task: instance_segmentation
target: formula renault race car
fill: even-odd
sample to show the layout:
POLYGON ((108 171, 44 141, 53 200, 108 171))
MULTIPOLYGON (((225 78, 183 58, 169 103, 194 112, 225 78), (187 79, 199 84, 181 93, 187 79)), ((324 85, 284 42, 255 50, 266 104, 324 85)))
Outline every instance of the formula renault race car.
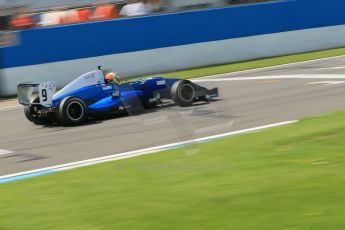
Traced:
POLYGON ((146 108, 152 108, 160 104, 162 100, 171 100, 176 104, 183 107, 190 106, 195 102, 202 101, 209 101, 213 98, 218 96, 218 89, 216 88, 209 90, 188 80, 175 79, 171 78, 156 77, 123 83, 107 82, 100 66, 97 70, 82 75, 67 85, 56 93, 56 84, 53 82, 49 82, 37 84, 26 83, 18 85, 17 89, 20 104, 24 105, 24 113, 27 119, 33 123, 43 125, 51 123, 56 123, 64 125, 75 125, 84 122, 88 117, 92 117, 96 115, 123 112, 133 114, 146 108))

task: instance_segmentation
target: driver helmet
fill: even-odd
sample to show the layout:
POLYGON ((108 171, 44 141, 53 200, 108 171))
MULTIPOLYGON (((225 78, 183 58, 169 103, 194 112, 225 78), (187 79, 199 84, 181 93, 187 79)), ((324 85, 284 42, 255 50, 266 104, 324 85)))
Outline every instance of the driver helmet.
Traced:
POLYGON ((105 79, 106 83, 115 83, 113 82, 117 83, 120 83, 118 78, 116 74, 117 73, 109 72, 111 73, 108 73, 105 75, 105 79))

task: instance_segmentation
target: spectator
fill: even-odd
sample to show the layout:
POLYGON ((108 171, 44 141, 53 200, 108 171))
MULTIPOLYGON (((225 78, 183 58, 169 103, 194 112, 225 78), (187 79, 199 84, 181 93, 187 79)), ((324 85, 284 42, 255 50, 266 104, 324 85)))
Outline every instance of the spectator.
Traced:
POLYGON ((10 24, 13 28, 20 29, 30 28, 36 25, 33 18, 32 15, 25 13, 27 12, 26 9, 22 8, 24 9, 20 9, 17 16, 12 17, 11 22, 10 20, 10 24))
POLYGON ((116 6, 112 4, 103 4, 105 5, 101 5, 97 6, 91 18, 93 20, 107 20, 115 18, 119 17, 118 16, 118 10, 116 6))
POLYGON ((122 16, 128 17, 133 16, 146 15, 151 13, 152 11, 152 10, 149 3, 145 0, 144 0, 142 1, 141 1, 134 3, 127 4, 121 9, 120 14, 122 16))
POLYGON ((70 23, 78 23, 80 22, 78 13, 76 9, 69 9, 71 10, 67 10, 64 12, 64 16, 62 22, 63 23, 65 24, 70 23))
POLYGON ((41 16, 41 20, 39 24, 42 26, 50 26, 59 25, 64 23, 65 15, 66 15, 65 11, 61 10, 53 10, 55 11, 46 12, 48 13, 43 13, 41 16))
POLYGON ((90 10, 87 8, 80 8, 78 9, 77 10, 77 11, 80 22, 85 22, 89 20, 90 14, 90 10))

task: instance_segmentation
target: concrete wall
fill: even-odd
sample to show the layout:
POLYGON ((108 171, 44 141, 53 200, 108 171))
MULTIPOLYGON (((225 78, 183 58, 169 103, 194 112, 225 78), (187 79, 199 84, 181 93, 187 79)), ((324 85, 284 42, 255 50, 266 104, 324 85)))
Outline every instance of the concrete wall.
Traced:
POLYGON ((345 1, 339 0, 328 1, 326 6, 322 0, 293 0, 270 3, 266 3, 244 6, 239 6, 191 12, 151 16, 118 20, 48 28, 27 30, 20 32, 20 44, 15 46, 0 49, 0 54, 4 57, 0 64, 2 71, 0 78, 0 95, 14 94, 18 82, 55 80, 61 86, 83 73, 96 68, 97 65, 103 65, 105 69, 111 69, 126 77, 163 71, 167 71, 216 64, 246 60, 250 59, 345 46, 345 16, 342 11, 345 6, 345 1))

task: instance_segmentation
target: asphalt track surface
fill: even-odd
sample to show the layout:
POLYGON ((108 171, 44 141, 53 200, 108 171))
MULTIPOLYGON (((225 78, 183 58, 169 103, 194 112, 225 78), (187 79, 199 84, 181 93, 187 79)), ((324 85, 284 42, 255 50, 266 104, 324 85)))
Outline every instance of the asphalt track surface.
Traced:
MULTIPOLYGON (((91 120, 85 124, 77 127, 45 127, 33 125, 26 120, 22 108, 12 108, 0 110, 0 176, 62 164, 134 150, 182 141, 285 121, 300 119, 306 116, 316 115, 345 108, 345 57, 337 57, 328 59, 243 72, 203 78, 201 84, 207 87, 219 87, 220 95, 219 100, 208 104, 202 103, 189 108, 185 108, 169 105, 134 116, 110 117, 105 119, 91 120), (226 79, 239 79, 243 77, 253 77, 253 79, 231 80, 226 79), (218 79, 212 83, 207 79, 218 79), (319 76, 313 80, 312 76, 319 76), (306 75, 311 79, 305 79, 306 75), (259 76, 263 78, 254 79, 259 76), (338 78, 344 76, 343 80, 338 78), (321 79, 324 75, 325 79, 321 79)), ((194 149, 185 148, 187 152, 194 149)))

